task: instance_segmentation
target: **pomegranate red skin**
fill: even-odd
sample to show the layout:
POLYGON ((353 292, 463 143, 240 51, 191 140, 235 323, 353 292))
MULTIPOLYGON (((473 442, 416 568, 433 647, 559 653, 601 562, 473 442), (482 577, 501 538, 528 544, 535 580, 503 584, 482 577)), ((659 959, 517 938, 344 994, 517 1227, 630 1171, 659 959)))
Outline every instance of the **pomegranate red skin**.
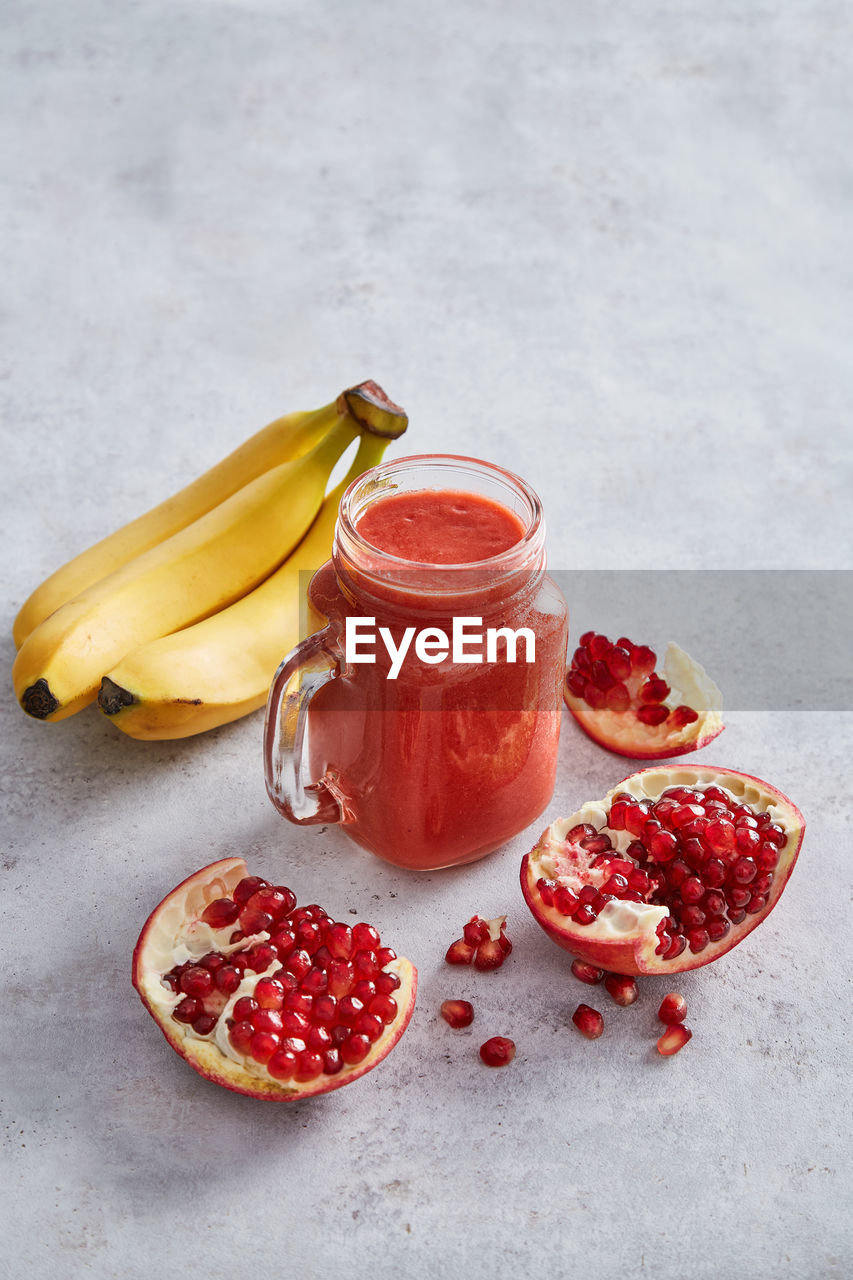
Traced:
POLYGON ((232 889, 248 873, 244 859, 229 858, 210 865, 188 877, 172 890, 152 912, 143 927, 133 953, 132 981, 144 1005, 173 1049, 199 1074, 210 1081, 231 1091, 263 1100, 286 1101, 324 1094, 340 1088, 366 1074, 389 1054, 407 1027, 413 1013, 417 988, 417 971, 409 961, 401 958, 396 963, 402 986, 394 993, 400 1009, 395 1021, 375 1044, 362 1062, 344 1067, 338 1075, 305 1082, 281 1081, 255 1077, 227 1058, 209 1040, 189 1038, 185 1027, 170 1017, 164 1017, 153 1005, 146 988, 146 957, 153 934, 169 907, 182 901, 188 893, 215 878, 232 889))
MULTIPOLYGON (((805 829, 805 820, 797 807, 775 787, 747 773, 713 766, 696 766, 680 764, 641 770, 625 779, 608 793, 637 788, 637 795, 642 793, 644 779, 671 775, 658 790, 668 785, 725 785, 726 778, 757 788, 771 801, 786 810, 788 842, 781 854, 766 905, 759 913, 747 915, 741 924, 732 927, 726 937, 697 953, 685 949, 677 958, 666 961, 653 953, 657 938, 633 933, 621 939, 597 939, 570 918, 559 916, 543 903, 536 885, 539 876, 533 867, 532 858, 553 829, 547 828, 533 852, 524 856, 521 867, 521 889, 526 902, 538 923, 555 943, 582 961, 614 973, 626 975, 669 975, 701 967, 718 959, 736 946, 764 920, 779 900, 798 856, 805 829)), ((567 821, 572 825, 583 818, 578 814, 567 821)))

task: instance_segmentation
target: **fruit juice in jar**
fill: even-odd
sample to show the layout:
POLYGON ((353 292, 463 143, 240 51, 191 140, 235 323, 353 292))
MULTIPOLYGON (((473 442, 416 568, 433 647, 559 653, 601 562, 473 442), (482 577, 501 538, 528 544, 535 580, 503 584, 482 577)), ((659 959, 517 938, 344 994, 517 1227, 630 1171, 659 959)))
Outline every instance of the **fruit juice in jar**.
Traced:
POLYGON ((561 593, 545 572, 544 525, 540 501, 525 482, 496 466, 470 459, 436 456, 403 459, 379 466, 351 486, 342 501, 332 558, 315 576, 309 587, 309 608, 318 630, 284 662, 272 690, 267 730, 267 781, 272 799, 294 821, 340 821, 356 843, 396 865, 419 869, 447 867, 483 857, 535 820, 549 802, 554 786, 567 638, 567 609, 561 593), (299 743, 277 755, 275 735, 294 721, 299 695, 291 683, 299 665, 314 676, 307 717, 309 774, 320 781, 301 790, 299 743), (289 717, 276 709, 289 681, 292 689, 289 717), (467 636, 456 651, 454 626, 461 626, 467 636), (359 641, 348 650, 351 629, 359 641))

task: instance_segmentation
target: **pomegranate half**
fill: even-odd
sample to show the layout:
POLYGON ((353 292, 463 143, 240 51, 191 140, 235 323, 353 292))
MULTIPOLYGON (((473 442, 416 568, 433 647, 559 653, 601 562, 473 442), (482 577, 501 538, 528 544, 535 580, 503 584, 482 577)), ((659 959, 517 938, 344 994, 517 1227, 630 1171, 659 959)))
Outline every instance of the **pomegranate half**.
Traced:
POLYGON ((655 669, 657 658, 653 649, 622 636, 612 643, 605 636, 590 630, 581 636, 567 670, 563 697, 573 717, 594 741, 617 754, 640 759, 668 759, 705 746, 722 731, 722 693, 700 664, 673 642, 667 646, 661 677, 655 669))
POLYGON ((233 1091, 264 1099, 286 1100, 329 1092, 355 1080, 377 1065, 393 1048, 407 1026, 414 1007, 417 979, 415 967, 385 946, 372 925, 335 923, 319 905, 298 908, 291 890, 248 875, 245 861, 230 857, 203 868, 177 886, 151 914, 141 932, 133 957, 133 984, 172 1047, 202 1076, 233 1091))
POLYGON ((797 807, 773 786, 747 774, 725 769, 678 764, 645 769, 627 778, 600 801, 586 803, 575 815, 552 823, 521 864, 522 893, 535 918, 552 939, 581 960, 614 974, 673 974, 713 962, 743 940, 772 910, 782 893, 801 846, 805 823, 797 807))

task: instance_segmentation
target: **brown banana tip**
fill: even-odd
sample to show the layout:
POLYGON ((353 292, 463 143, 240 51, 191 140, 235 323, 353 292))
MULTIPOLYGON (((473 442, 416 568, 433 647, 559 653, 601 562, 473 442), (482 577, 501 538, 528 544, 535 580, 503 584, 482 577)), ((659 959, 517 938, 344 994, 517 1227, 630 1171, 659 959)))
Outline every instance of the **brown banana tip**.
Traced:
POLYGON ((45 678, 40 678, 25 690, 21 698, 21 705, 25 712, 34 718, 42 720, 46 719, 59 708, 59 701, 52 692, 45 678))
POLYGON ((106 715, 111 716, 115 715, 125 707, 133 704, 136 700, 134 695, 113 681, 106 675, 102 678, 98 696, 98 703, 100 708, 106 715))
POLYGON ((350 414, 362 429, 372 434, 389 439, 395 439, 404 433, 408 425, 408 418, 404 410, 390 399, 382 387, 371 379, 344 391, 338 400, 338 406, 341 412, 350 414))

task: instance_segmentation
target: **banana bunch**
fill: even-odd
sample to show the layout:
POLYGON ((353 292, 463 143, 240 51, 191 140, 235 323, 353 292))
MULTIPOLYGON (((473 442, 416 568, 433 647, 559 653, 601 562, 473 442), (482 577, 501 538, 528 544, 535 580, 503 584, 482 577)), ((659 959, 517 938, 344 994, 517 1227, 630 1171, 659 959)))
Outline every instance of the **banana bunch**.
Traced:
POLYGON ((186 488, 75 558, 48 578, 24 603, 13 630, 19 650, 12 669, 15 692, 24 711, 38 719, 61 720, 95 700, 120 729, 135 738, 157 739, 185 737, 236 719, 263 705, 278 662, 298 640, 302 575, 315 571, 329 556, 339 500, 349 482, 380 460, 389 442, 406 430, 407 417, 374 382, 349 389, 324 409, 279 418, 186 488), (326 497, 327 481, 339 457, 358 435, 359 449, 345 480, 326 497))

